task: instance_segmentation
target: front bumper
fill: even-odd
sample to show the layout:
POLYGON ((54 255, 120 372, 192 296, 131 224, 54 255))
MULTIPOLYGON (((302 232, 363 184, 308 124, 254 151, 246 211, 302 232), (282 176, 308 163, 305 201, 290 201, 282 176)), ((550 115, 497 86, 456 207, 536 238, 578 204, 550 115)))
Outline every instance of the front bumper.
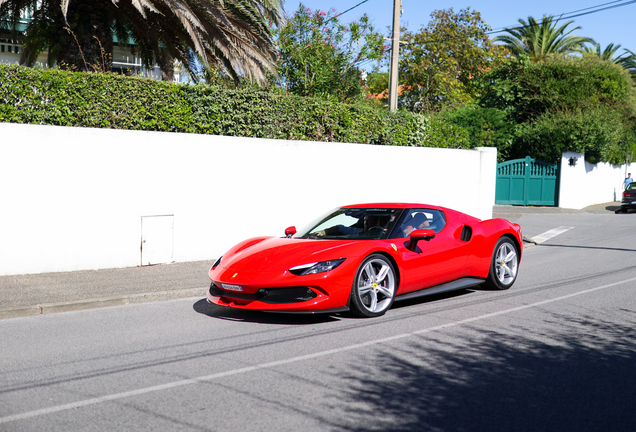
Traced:
POLYGON ((313 275, 297 276, 287 272, 280 274, 269 272, 258 273, 242 272, 219 268, 211 270, 210 275, 212 282, 206 296, 209 302, 217 305, 239 309, 278 312, 303 313, 327 313, 349 310, 349 300, 353 278, 353 272, 350 277, 346 266, 332 271, 313 275))
POLYGON ((212 283, 210 289, 207 291, 206 296, 208 302, 221 306, 239 309, 269 312, 294 313, 303 314, 344 312, 349 310, 348 302, 343 306, 336 306, 332 300, 306 287, 298 287, 289 289, 285 288, 277 288, 267 289, 267 294, 257 295, 242 295, 220 290, 212 283))

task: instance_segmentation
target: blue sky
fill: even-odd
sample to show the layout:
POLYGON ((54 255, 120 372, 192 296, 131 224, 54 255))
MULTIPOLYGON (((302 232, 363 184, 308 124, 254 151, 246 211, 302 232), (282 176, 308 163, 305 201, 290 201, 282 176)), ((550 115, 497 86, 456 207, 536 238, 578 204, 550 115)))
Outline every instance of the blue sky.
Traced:
MULTIPOLYGON (((403 12, 400 23, 411 31, 417 31, 423 26, 427 26, 432 10, 452 8, 456 11, 469 7, 480 12, 484 21, 495 31, 518 24, 518 19, 530 16, 540 19, 544 14, 559 15, 586 9, 586 12, 604 7, 621 6, 573 18, 574 24, 570 27, 581 26, 574 34, 594 38, 604 49, 609 43, 620 44, 621 48, 616 54, 622 53, 622 47, 636 52, 636 1, 622 0, 618 1, 600 0, 566 0, 554 1, 540 0, 517 2, 519 1, 489 1, 485 0, 461 1, 448 1, 402 0, 403 12)), ((386 28, 392 24, 393 0, 367 0, 366 2, 341 16, 340 21, 345 23, 358 19, 364 12, 370 17, 376 29, 388 34, 386 28)), ((312 9, 328 10, 334 8, 339 12, 343 12, 364 0, 303 0, 303 4, 312 9)), ((284 7, 288 11, 298 10, 299 0, 287 0, 284 7)))

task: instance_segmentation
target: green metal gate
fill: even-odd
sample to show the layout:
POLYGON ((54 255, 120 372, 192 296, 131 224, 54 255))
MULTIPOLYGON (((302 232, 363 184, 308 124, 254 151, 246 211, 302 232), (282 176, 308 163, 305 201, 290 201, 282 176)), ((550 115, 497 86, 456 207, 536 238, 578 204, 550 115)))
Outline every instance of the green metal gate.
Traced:
POLYGON ((509 205, 526 205, 556 206, 558 198, 557 188, 558 184, 558 165, 535 160, 528 156, 524 159, 512 160, 498 164, 497 173, 495 203, 509 205))

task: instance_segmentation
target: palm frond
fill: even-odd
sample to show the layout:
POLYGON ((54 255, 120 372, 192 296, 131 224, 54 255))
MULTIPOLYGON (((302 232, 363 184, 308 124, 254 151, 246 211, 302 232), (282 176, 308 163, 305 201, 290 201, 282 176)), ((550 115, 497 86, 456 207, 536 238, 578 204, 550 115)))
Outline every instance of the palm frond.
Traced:
POLYGON ((571 28, 572 20, 559 25, 561 20, 545 14, 540 22, 530 15, 527 20, 519 19, 520 26, 505 29, 508 35, 496 36, 494 42, 501 42, 515 55, 528 54, 533 61, 543 61, 552 56, 563 56, 580 50, 587 43, 595 43, 591 38, 578 36, 571 34, 577 30, 581 30, 579 26, 571 28))
MULTIPOLYGON (((243 78, 260 82, 264 80, 267 72, 273 72, 275 68, 276 49, 270 24, 278 25, 283 22, 282 0, 40 0, 0 0, 0 16, 10 16, 15 24, 19 18, 19 13, 29 7, 51 10, 54 6, 61 12, 58 27, 69 26, 66 20, 70 13, 82 4, 86 7, 103 8, 107 14, 109 21, 99 23, 105 33, 116 37, 120 40, 132 40, 144 48, 139 51, 145 64, 157 62, 165 74, 169 74, 175 60, 179 60, 192 75, 198 58, 206 68, 221 68, 236 79, 243 78)), ((41 21, 33 22, 27 35, 27 41, 37 25, 43 25, 41 21)), ((85 31, 77 26, 73 28, 75 33, 85 31)), ((41 43, 37 49, 44 49, 41 43)))

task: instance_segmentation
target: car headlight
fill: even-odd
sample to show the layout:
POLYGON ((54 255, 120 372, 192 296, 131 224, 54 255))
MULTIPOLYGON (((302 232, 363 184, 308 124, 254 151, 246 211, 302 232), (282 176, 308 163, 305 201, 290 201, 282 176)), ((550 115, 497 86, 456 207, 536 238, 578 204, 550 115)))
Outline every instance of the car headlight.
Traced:
POLYGON ((218 258, 212 266, 211 268, 213 269, 217 267, 220 264, 223 257, 224 256, 222 256, 218 258))
POLYGON ((344 262, 345 258, 340 259, 327 261, 307 264, 296 266, 290 269, 289 268, 290 273, 297 275, 306 275, 319 273, 329 271, 334 269, 344 262))

